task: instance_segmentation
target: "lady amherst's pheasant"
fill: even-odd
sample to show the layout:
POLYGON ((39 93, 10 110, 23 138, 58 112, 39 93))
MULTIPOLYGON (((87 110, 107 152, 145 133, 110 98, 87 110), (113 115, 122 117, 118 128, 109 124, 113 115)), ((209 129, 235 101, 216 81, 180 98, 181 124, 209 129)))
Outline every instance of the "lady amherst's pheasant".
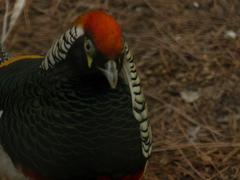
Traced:
POLYGON ((71 27, 53 44, 46 56, 38 56, 34 55, 9 58, 4 58, 0 65, 0 141, 1 145, 10 158, 17 169, 31 180, 60 179, 103 180, 136 180, 141 179, 146 164, 151 152, 152 137, 148 117, 146 103, 140 86, 140 82, 133 59, 127 44, 124 40, 119 26, 113 17, 102 11, 93 11, 80 16, 73 22, 71 27))

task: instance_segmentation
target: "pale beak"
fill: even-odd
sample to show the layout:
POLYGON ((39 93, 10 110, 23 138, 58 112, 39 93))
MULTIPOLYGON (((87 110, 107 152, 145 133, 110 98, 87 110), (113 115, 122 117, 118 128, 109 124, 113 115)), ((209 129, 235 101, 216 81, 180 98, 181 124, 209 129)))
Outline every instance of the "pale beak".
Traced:
POLYGON ((110 60, 105 64, 105 68, 99 68, 103 73, 107 79, 112 89, 115 89, 117 85, 118 81, 118 71, 116 62, 112 60, 110 60))

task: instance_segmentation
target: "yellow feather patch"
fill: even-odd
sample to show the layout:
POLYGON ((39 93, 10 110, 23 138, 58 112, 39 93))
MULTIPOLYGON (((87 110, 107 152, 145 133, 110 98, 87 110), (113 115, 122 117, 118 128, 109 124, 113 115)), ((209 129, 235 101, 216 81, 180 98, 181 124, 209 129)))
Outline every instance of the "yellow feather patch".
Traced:
POLYGON ((19 56, 10 58, 2 63, 0 64, 0 68, 5 67, 3 66, 8 66, 8 65, 21 60, 29 60, 38 59, 42 58, 43 60, 44 56, 36 55, 25 55, 23 56, 19 56))

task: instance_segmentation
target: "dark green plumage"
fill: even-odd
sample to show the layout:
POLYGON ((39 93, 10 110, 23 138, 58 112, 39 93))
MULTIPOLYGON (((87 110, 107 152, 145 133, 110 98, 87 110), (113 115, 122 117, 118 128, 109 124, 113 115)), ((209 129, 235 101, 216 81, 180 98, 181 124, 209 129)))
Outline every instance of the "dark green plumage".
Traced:
POLYGON ((4 111, 0 121, 0 139, 2 145, 13 161, 13 162, 47 177, 61 178, 68 177, 83 177, 86 179, 90 176, 105 175, 109 174, 122 175, 135 172, 144 168, 146 159, 142 155, 140 134, 138 121, 133 117, 132 108, 131 97, 128 86, 120 78, 117 89, 111 89, 105 77, 99 72, 90 75, 82 74, 67 61, 59 63, 55 68, 44 71, 39 68, 42 59, 36 59, 32 60, 21 60, 4 67, 0 68, 0 109, 4 111))

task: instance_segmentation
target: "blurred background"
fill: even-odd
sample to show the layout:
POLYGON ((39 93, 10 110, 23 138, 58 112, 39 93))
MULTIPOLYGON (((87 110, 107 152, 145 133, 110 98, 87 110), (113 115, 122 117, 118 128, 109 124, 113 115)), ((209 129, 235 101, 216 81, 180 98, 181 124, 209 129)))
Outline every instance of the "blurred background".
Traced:
MULTIPOLYGON (((148 103, 154 139, 153 152, 147 171, 145 180, 171 180, 206 179, 210 180, 227 179, 239 179, 240 175, 240 71, 240 39, 240 0, 124 0, 120 1, 111 0, 26 0, 23 10, 4 43, 11 56, 29 54, 38 54, 45 55, 54 40, 69 26, 76 16, 84 12, 95 9, 101 9, 110 12, 119 22, 130 47, 133 51, 144 90, 148 103)), ((6 0, 0 0, 0 29, 2 34, 4 25, 3 20, 6 15, 6 0)), ((7 6, 9 10, 7 16, 11 16, 15 11, 13 10, 15 1, 11 0, 7 6)))

